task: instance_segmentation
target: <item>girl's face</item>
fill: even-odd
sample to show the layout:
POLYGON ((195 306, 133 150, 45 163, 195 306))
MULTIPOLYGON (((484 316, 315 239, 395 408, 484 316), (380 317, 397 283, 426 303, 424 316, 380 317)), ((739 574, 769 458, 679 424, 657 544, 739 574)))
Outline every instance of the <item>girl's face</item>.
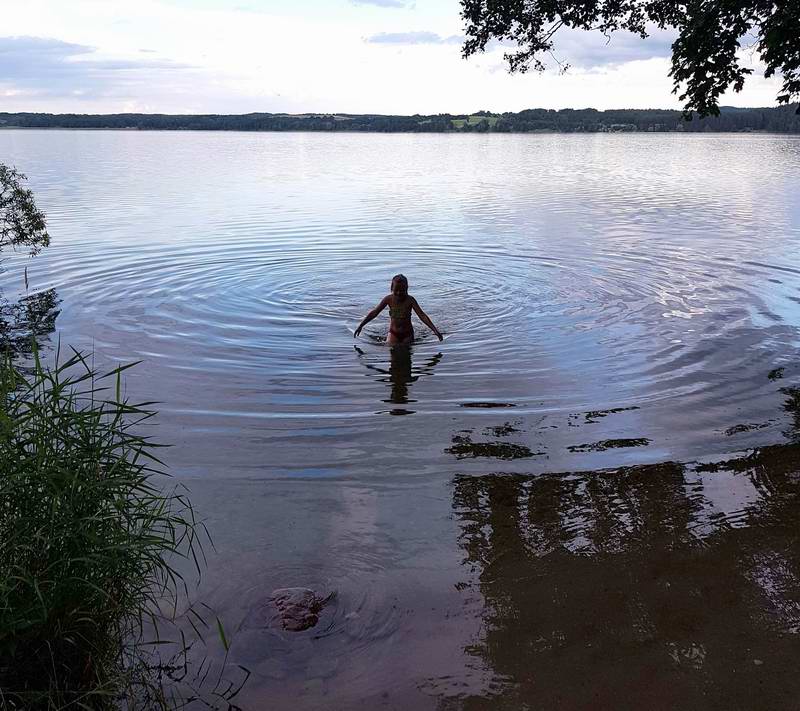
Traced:
POLYGON ((393 295, 400 297, 404 297, 407 292, 407 283, 399 279, 394 279, 391 284, 391 290, 393 295))

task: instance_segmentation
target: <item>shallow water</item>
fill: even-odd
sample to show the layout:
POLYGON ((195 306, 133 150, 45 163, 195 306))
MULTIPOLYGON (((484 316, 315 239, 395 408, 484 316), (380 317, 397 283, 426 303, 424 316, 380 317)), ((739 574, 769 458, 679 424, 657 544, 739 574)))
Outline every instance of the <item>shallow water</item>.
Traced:
POLYGON ((788 707, 794 680, 779 654, 795 651, 800 605, 794 556, 795 450, 790 447, 758 464, 708 471, 682 462, 722 460, 741 450, 797 440, 800 326, 800 138, 768 135, 597 135, 453 136, 1 131, 0 158, 25 171, 48 218, 53 245, 35 260, 8 259, 1 283, 6 296, 24 292, 23 267, 28 267, 29 295, 60 299, 52 340, 92 350, 101 364, 145 360, 126 381, 132 399, 160 401, 158 438, 176 445, 166 453, 173 475, 188 483, 218 545, 197 595, 238 628, 228 661, 253 671, 240 696, 244 707, 347 708, 364 701, 390 708, 581 708, 626 694, 631 706, 695 706, 712 697, 720 708, 752 708, 732 679, 774 689, 773 708, 788 707), (447 337, 441 344, 419 323, 413 349, 387 349, 383 315, 355 342, 351 332, 400 270, 409 276, 412 293, 447 337), (309 586, 338 593, 315 631, 291 635, 264 627, 264 599, 274 587, 309 586))

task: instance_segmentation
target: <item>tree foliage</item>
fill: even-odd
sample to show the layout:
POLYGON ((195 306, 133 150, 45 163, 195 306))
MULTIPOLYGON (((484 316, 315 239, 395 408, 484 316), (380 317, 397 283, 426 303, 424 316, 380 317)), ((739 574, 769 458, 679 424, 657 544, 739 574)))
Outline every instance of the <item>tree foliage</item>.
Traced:
POLYGON ((49 244, 49 236, 46 229, 45 215, 36 207, 32 191, 24 187, 23 183, 26 177, 15 169, 0 163, 0 251, 5 247, 16 249, 20 247, 28 248, 32 256, 49 244))
POLYGON ((462 51, 465 57, 484 51, 491 40, 516 42, 517 50, 505 55, 511 72, 546 69, 542 57, 554 50, 556 33, 562 28, 597 30, 609 36, 616 31, 629 31, 645 39, 652 27, 677 30, 678 36, 672 46, 672 67, 670 72, 675 91, 685 103, 685 116, 695 112, 702 117, 719 114, 719 98, 729 88, 740 91, 752 69, 742 65, 738 52, 744 45, 759 55, 765 66, 764 76, 782 75, 783 83, 777 101, 786 105, 800 96, 800 0, 460 0, 467 37, 462 51))

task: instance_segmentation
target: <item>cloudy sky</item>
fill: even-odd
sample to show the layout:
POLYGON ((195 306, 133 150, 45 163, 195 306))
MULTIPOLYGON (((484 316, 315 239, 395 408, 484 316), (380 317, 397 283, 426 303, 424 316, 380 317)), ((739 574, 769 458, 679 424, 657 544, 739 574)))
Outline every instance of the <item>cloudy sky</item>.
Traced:
MULTIPOLYGON (((609 43, 597 33, 569 32, 558 36, 557 58, 572 65, 566 76, 554 69, 543 74, 508 75, 501 47, 465 61, 460 55, 463 30, 458 0, 69 0, 27 0, 5 4, 0 32, 0 111, 217 113, 274 112, 422 113, 520 110, 526 108, 680 108, 668 78, 670 35, 662 33, 645 40, 616 34, 609 43)), ((774 106, 778 83, 754 77, 742 93, 726 96, 722 103, 740 106, 774 106)))

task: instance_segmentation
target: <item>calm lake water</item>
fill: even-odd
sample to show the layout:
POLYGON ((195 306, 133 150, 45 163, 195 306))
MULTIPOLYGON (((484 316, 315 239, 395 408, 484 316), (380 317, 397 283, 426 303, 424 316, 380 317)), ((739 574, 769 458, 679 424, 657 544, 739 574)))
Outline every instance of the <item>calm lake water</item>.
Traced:
POLYGON ((493 135, 483 136, 1 131, 0 160, 23 170, 48 218, 53 245, 35 259, 7 258, 0 283, 6 297, 25 295, 23 268, 28 267, 28 296, 59 300, 54 341, 93 351, 100 365, 143 360, 126 381, 131 399, 160 401, 157 433, 173 476, 187 484, 217 546, 194 598, 212 606, 232 631, 229 673, 241 664, 252 672, 237 700, 243 708, 662 708, 792 708, 800 688, 793 662, 800 651, 800 559, 796 521, 800 471, 795 444, 800 438, 800 137, 759 135, 493 135), (409 277, 411 291, 446 337, 441 344, 419 323, 413 349, 388 349, 384 314, 354 340, 353 329, 401 271, 409 277), (267 625, 266 597, 275 588, 293 586, 335 593, 314 630, 291 634, 267 625))

